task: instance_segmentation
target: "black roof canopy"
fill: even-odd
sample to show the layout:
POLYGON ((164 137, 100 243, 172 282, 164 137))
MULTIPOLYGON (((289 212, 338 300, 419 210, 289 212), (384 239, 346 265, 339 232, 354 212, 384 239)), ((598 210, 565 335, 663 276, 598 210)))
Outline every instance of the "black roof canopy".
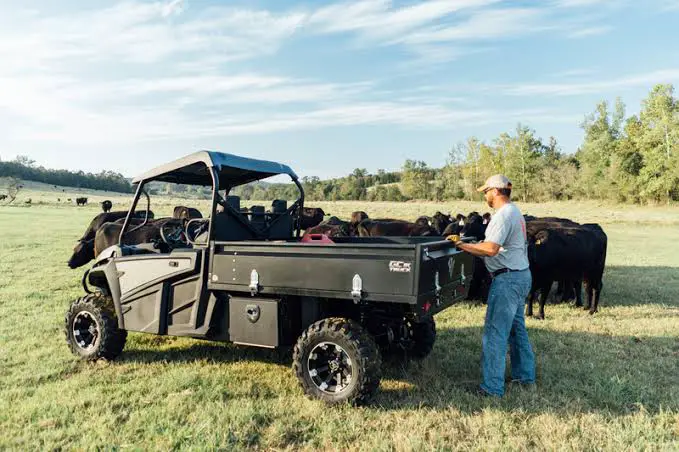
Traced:
POLYGON ((286 165, 275 162, 253 159, 230 154, 211 151, 199 151, 151 170, 135 178, 132 183, 156 181, 192 185, 212 186, 212 177, 210 173, 210 168, 215 168, 219 174, 220 188, 233 187, 273 176, 283 174, 289 175, 293 180, 298 180, 297 176, 291 168, 286 165))

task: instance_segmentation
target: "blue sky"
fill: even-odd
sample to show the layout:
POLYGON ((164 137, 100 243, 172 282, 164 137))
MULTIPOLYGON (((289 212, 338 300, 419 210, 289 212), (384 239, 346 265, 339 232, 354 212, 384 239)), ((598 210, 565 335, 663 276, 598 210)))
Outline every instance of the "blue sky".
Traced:
POLYGON ((144 2, 24 0, 20 2, 0 0, 0 158, 7 160, 24 153, 47 167, 97 171, 110 168, 129 176, 199 149, 212 149, 288 163, 301 175, 341 176, 356 168, 397 170, 406 158, 422 160, 436 167, 443 164, 452 145, 473 135, 488 141, 521 122, 535 129, 540 137, 556 136, 566 152, 574 152, 583 137, 578 125, 599 99, 623 98, 630 114, 637 112, 641 101, 655 83, 679 83, 679 0, 559 0, 547 1, 437 0, 289 1, 277 0, 223 1, 175 0, 144 2))

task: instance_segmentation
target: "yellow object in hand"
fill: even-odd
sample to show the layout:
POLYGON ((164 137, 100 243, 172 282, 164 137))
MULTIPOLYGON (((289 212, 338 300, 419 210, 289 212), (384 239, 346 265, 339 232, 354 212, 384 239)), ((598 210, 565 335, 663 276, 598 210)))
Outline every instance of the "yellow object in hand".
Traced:
POLYGON ((452 235, 450 235, 446 237, 446 240, 448 240, 456 243, 460 241, 460 236, 456 234, 452 235))

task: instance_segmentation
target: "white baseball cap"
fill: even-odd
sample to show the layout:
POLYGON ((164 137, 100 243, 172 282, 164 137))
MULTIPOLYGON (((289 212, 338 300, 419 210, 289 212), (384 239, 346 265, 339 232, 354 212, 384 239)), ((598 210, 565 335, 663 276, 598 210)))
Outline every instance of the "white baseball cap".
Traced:
POLYGON ((512 184, 510 180, 505 176, 501 174, 497 174, 492 176, 487 179, 483 186, 480 187, 476 190, 479 192, 484 192, 489 189, 498 188, 496 189, 512 188, 512 184))

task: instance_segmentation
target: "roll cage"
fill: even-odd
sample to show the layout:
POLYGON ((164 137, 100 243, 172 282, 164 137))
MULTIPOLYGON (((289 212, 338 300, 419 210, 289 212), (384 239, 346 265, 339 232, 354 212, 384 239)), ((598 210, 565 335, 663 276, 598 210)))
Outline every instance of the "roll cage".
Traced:
MULTIPOLYGON (((150 199, 144 188, 149 182, 163 182, 208 187, 212 187, 210 218, 208 225, 208 243, 214 240, 214 221, 218 204, 244 222, 244 226, 252 230, 254 236, 262 238, 260 233, 244 220, 241 215, 226 202, 219 192, 223 189, 228 194, 233 188, 277 175, 288 175, 299 190, 299 198, 284 212, 295 217, 294 224, 297 238, 301 233, 299 217, 304 205, 304 190, 296 174, 289 166, 275 162, 247 158, 230 154, 211 151, 199 151, 151 170, 135 178, 132 183, 136 186, 134 199, 126 218, 118 240, 119 247, 125 234, 142 227, 148 223, 148 213, 150 206, 150 199), (147 197, 147 214, 143 222, 132 229, 128 230, 141 196, 147 197)), ((273 224, 281 217, 272 220, 273 224)))

